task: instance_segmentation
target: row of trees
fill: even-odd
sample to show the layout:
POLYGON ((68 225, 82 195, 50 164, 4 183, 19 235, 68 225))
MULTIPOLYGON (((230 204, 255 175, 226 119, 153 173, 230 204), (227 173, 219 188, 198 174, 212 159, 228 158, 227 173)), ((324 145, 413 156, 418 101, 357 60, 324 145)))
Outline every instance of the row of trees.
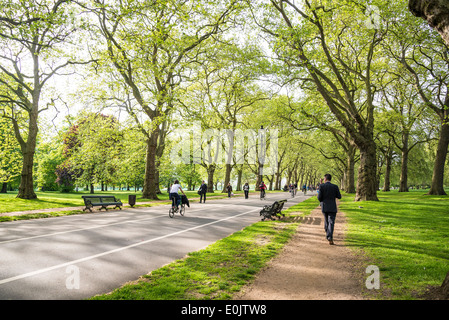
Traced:
MULTIPOLYGON (((77 1, 40 1, 28 0, 17 3, 3 3, 0 21, 0 92, 1 116, 8 120, 22 158, 21 179, 18 198, 35 198, 33 174, 39 126, 39 115, 47 110, 75 104, 124 112, 127 117, 126 130, 118 129, 118 120, 110 116, 85 114, 69 127, 59 154, 58 181, 62 184, 75 179, 81 184, 112 183, 111 177, 120 171, 143 178, 143 197, 157 199, 162 169, 169 160, 170 138, 187 124, 197 123, 201 129, 257 129, 261 126, 279 132, 277 172, 264 173, 262 161, 239 163, 231 159, 223 165, 225 185, 234 170, 240 178, 246 169, 253 173, 257 185, 264 176, 277 188, 282 176, 291 177, 307 171, 301 165, 313 165, 314 177, 321 171, 333 171, 348 192, 356 192, 355 200, 377 200, 376 192, 383 176, 384 188, 388 189, 391 171, 399 154, 401 161, 400 191, 407 191, 410 156, 414 156, 414 170, 428 171, 426 163, 433 159, 430 194, 444 194, 444 171, 449 141, 447 74, 447 47, 437 33, 427 26, 425 21, 410 15, 405 2, 371 1, 308 1, 297 3, 285 0, 256 1, 236 0, 209 1, 205 0, 122 1, 91 0, 77 1), (50 81, 65 74, 81 80, 76 99, 69 101, 50 81), (417 169, 417 158, 424 158, 423 168, 417 169), (144 149, 146 157, 132 156, 144 149), (105 136, 94 134, 98 128, 105 136)), ((203 161, 200 165, 207 174, 210 188, 217 163, 203 161)), ((7 164, 10 177, 18 176, 11 163, 18 163, 12 158, 7 164)))

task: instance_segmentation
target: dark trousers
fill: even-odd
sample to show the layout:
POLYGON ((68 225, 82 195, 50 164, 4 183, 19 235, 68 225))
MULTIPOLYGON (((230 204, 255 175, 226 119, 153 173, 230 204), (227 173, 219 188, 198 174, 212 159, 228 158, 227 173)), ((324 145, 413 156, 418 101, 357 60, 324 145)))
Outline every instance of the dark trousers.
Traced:
POLYGON ((324 217, 324 229, 326 233, 326 238, 329 240, 333 240, 333 236, 334 228, 336 217, 336 213, 323 213, 324 217))
POLYGON ((181 198, 178 193, 170 193, 170 197, 172 200, 172 206, 179 206, 181 203, 181 198))
POLYGON ((202 201, 204 197, 204 204, 206 201, 206 193, 201 193, 200 196, 200 204, 202 201))
POLYGON ((244 190, 245 198, 245 199, 249 199, 248 198, 249 191, 248 190, 244 190))

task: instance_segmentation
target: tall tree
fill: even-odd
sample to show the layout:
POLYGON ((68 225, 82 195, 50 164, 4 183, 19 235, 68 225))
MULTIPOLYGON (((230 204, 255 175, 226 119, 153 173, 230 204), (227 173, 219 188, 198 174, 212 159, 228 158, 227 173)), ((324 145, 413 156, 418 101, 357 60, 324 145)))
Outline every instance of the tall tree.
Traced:
POLYGON ((70 153, 69 162, 71 170, 77 176, 77 183, 91 186, 91 193, 94 193, 93 184, 107 184, 117 180, 115 179, 119 165, 119 157, 123 135, 120 129, 120 125, 115 117, 94 113, 80 113, 78 122, 75 126, 76 130, 69 129, 75 137, 68 135, 71 138, 65 141, 76 141, 70 153))
POLYGON ((157 199, 156 177, 157 165, 157 147, 164 141, 159 138, 165 134, 163 125, 173 108, 173 98, 190 64, 195 61, 202 43, 212 40, 212 36, 226 29, 226 25, 238 8, 241 1, 237 0, 222 1, 218 2, 193 0, 133 1, 122 1, 117 3, 101 0, 93 0, 91 10, 97 16, 101 34, 105 41, 105 65, 111 64, 119 74, 125 87, 134 99, 135 103, 126 105, 128 113, 135 119, 147 142, 147 149, 145 179, 143 197, 157 199), (149 125, 145 126, 140 117, 143 113, 146 117, 149 125))
POLYGON ((2 116, 10 119, 13 125, 16 138, 20 146, 23 157, 23 164, 21 174, 21 180, 17 197, 25 199, 33 199, 37 197, 34 191, 33 174, 34 154, 35 156, 39 114, 53 105, 57 97, 53 96, 45 103, 43 95, 45 86, 50 79, 64 68, 74 64, 74 61, 63 57, 62 53, 74 32, 79 25, 75 18, 75 10, 68 0, 50 1, 26 0, 22 1, 7 1, 0 4, 2 15, 0 19, 0 70, 2 74, 0 78, 0 84, 4 89, 0 97, 3 111, 2 116), (23 110, 27 116, 27 127, 21 129, 17 115, 23 110))
POLYGON ((441 195, 445 195, 444 186, 444 172, 449 144, 449 92, 447 89, 449 86, 449 78, 448 74, 449 66, 449 59, 447 47, 439 36, 431 29, 424 27, 422 21, 417 21, 410 16, 405 20, 407 25, 399 24, 391 24, 389 40, 390 44, 389 54, 400 63, 408 74, 407 80, 413 87, 417 95, 421 101, 438 119, 440 123, 438 143, 436 152, 431 188, 428 194, 441 195))
POLYGON ((377 200, 376 167, 376 146, 373 135, 375 102, 377 91, 375 73, 380 71, 381 64, 377 59, 379 52, 379 44, 384 36, 384 31, 377 26, 366 23, 365 8, 350 1, 343 1, 336 4, 331 1, 305 1, 303 6, 295 5, 293 1, 271 0, 271 9, 258 24, 264 31, 272 36, 275 51, 289 69, 290 79, 295 80, 306 90, 316 90, 322 96, 330 110, 345 129, 360 152, 360 163, 355 200, 377 200))

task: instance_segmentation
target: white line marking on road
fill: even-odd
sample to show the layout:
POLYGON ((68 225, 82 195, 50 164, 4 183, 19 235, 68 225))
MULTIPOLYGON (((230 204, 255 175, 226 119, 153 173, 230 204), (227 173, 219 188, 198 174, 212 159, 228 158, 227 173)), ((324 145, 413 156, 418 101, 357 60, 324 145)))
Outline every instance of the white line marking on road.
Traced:
POLYGON ((201 228, 211 225, 234 218, 241 216, 260 209, 261 208, 256 208, 239 214, 214 221, 169 234, 151 239, 143 241, 130 245, 118 248, 94 255, 71 261, 35 271, 0 280, 0 285, 33 276, 50 271, 83 262, 114 253, 135 247, 170 237, 201 228))
MULTIPOLYGON (((0 245, 3 244, 21 241, 51 236, 64 234, 81 231, 90 230, 94 229, 107 227, 121 224, 132 223, 137 223, 158 218, 165 216, 167 216, 166 214, 158 213, 158 216, 154 216, 147 218, 135 220, 130 220, 112 223, 103 225, 99 225, 85 228, 81 228, 64 231, 57 232, 40 235, 14 239, 8 240, 0 241, 0 245)), ((198 210, 194 210, 190 211, 190 210, 187 212, 193 212, 201 210, 199 208, 198 210)))

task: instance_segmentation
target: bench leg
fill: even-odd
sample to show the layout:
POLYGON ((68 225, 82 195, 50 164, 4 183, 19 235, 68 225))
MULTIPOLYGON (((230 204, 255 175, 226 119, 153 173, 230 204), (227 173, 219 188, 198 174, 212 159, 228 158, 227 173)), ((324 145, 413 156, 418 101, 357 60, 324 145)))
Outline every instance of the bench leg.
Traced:
POLYGON ((89 207, 85 206, 87 207, 82 210, 84 211, 88 210, 92 213, 91 207, 89 207))

